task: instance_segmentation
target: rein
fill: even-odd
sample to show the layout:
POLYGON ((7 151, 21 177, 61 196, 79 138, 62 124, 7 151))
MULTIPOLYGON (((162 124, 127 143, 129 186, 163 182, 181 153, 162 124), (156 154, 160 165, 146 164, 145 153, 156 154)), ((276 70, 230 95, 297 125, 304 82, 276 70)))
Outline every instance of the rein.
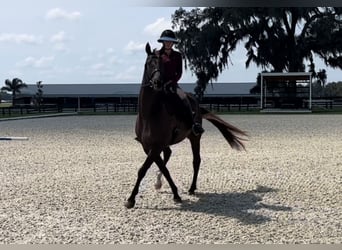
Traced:
POLYGON ((155 73, 156 74, 158 72, 160 72, 160 69, 155 69, 151 74, 149 81, 145 82, 147 83, 142 84, 142 87, 149 87, 154 88, 154 84, 152 80, 155 73))

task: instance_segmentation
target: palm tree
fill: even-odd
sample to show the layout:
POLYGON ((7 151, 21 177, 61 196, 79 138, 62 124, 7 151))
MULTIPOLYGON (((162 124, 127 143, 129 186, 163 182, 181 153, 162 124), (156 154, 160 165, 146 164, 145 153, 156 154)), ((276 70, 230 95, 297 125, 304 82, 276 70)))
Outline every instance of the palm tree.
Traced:
POLYGON ((43 95, 43 89, 42 91, 43 86, 42 81, 38 81, 36 84, 37 88, 37 91, 34 97, 35 102, 38 107, 39 112, 41 111, 41 107, 43 99, 42 97, 43 95))
POLYGON ((1 88, 1 90, 6 91, 8 91, 12 93, 12 105, 15 106, 16 95, 21 93, 21 89, 27 87, 26 83, 24 83, 21 79, 17 78, 14 78, 12 81, 8 79, 5 80, 5 86, 1 88))

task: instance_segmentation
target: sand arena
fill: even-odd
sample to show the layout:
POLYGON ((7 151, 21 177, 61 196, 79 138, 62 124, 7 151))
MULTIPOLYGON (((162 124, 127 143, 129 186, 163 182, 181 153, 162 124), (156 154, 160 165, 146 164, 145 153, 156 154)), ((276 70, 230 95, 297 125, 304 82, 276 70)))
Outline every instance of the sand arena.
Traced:
POLYGON ((134 128, 135 116, 78 116, 8 121, 0 121, 0 136, 28 136, 28 141, 0 141, 0 243, 342 243, 342 115, 221 115, 224 119, 249 133, 250 137, 246 144, 247 152, 233 151, 213 125, 204 121, 205 134, 202 139, 202 161, 199 175, 197 195, 191 196, 186 194, 192 179, 192 158, 190 144, 186 141, 172 147, 173 152, 168 167, 184 201, 181 205, 173 203, 171 190, 166 182, 160 191, 153 190, 157 166, 153 165, 145 177, 134 209, 129 210, 124 207, 124 203, 133 188, 138 170, 145 158, 142 148, 134 139, 134 128))

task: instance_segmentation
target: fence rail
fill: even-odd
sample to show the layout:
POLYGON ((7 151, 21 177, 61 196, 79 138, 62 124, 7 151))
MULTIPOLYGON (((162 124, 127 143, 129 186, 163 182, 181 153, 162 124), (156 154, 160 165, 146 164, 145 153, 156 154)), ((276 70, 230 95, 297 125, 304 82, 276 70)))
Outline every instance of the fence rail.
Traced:
POLYGON ((56 113, 63 112, 63 110, 57 105, 51 104, 53 105, 43 105, 39 107, 37 107, 30 105, 19 105, 7 107, 0 107, 0 115, 4 116, 21 115, 27 115, 41 113, 56 113))
MULTIPOLYGON (((0 117, 6 117, 22 115, 28 115, 42 113, 56 113, 79 112, 88 112, 117 113, 134 113, 138 111, 138 103, 96 103, 96 104, 80 106, 76 105, 69 105, 45 104, 38 108, 38 107, 30 105, 18 105, 14 107, 0 107, 0 117)), ((252 111, 260 109, 260 103, 202 103, 201 106, 215 112, 245 111, 252 111)), ((337 100, 312 100, 312 108, 320 108, 330 110, 338 109, 341 110, 342 108, 342 99, 337 100)))

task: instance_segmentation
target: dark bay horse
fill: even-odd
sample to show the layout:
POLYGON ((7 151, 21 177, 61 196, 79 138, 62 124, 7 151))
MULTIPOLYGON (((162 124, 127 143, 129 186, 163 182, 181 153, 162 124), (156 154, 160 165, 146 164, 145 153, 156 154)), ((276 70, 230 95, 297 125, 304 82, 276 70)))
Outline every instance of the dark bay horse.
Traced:
MULTIPOLYGON (((131 194, 125 204, 126 208, 133 208, 135 204, 135 198, 138 193, 140 184, 150 166, 155 163, 171 187, 174 201, 180 203, 182 200, 166 166, 172 152, 170 146, 180 142, 186 138, 190 140, 193 156, 193 178, 191 186, 189 190, 189 194, 194 194, 201 160, 200 155, 200 143, 201 135, 195 136, 190 128, 180 119, 171 112, 173 106, 172 99, 167 96, 172 94, 164 92, 162 77, 162 69, 160 65, 160 59, 157 53, 152 51, 148 42, 145 48, 147 55, 139 97, 139 108, 135 128, 136 138, 141 144, 147 156, 142 166, 138 171, 138 176, 134 187, 131 194), (163 152, 163 158, 160 156, 163 152)), ((243 142, 246 133, 221 119, 218 116, 203 108, 199 108, 199 104, 191 94, 187 94, 188 97, 194 109, 200 112, 201 117, 212 123, 222 134, 232 148, 238 150, 245 149, 243 142)))

